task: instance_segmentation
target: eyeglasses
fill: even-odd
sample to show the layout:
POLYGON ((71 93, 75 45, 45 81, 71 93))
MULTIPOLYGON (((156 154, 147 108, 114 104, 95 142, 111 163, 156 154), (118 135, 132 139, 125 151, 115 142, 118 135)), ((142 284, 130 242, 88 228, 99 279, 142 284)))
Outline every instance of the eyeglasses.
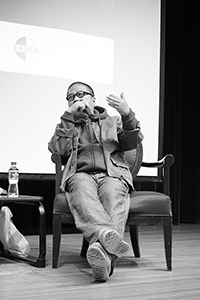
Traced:
POLYGON ((74 100, 76 96, 81 99, 82 98, 87 95, 95 96, 93 94, 85 91, 79 91, 75 94, 70 94, 66 96, 66 100, 70 102, 74 101, 74 100))

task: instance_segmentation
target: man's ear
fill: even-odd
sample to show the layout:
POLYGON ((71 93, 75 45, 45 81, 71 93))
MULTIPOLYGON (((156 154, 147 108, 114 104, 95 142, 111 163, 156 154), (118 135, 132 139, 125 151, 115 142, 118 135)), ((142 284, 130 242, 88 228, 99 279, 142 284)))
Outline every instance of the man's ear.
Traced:
POLYGON ((96 98, 95 97, 91 98, 93 99, 93 103, 97 102, 96 101, 96 98))

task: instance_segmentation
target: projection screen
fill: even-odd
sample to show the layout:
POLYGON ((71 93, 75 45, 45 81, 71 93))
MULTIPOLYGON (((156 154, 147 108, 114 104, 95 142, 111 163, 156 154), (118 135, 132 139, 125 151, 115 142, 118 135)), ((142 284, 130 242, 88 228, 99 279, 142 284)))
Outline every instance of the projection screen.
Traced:
MULTIPOLYGON (((21 174, 54 174, 54 166, 51 161, 48 149, 48 143, 54 132, 56 124, 60 122, 60 117, 68 107, 65 98, 67 86, 74 81, 84 81, 91 85, 95 91, 97 104, 106 107, 110 115, 118 114, 114 109, 108 107, 105 99, 106 95, 112 93, 118 95, 123 91, 125 96, 136 116, 141 123, 144 140, 143 144, 145 161, 155 161, 158 157, 159 105, 160 59, 160 0, 26 0, 0 0, 0 80, 1 84, 0 91, 1 106, 0 129, 1 146, 0 151, 0 173, 7 172, 11 161, 16 161, 21 174)), ((139 175, 153 175, 152 171, 145 170, 139 175)))

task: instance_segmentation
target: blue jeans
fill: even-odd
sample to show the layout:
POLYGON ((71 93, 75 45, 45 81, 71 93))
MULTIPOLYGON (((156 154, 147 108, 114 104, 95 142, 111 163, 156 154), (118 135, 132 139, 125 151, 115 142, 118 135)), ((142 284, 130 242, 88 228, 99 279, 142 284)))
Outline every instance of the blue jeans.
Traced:
POLYGON ((103 229, 108 229, 115 230, 123 236, 128 215, 130 203, 129 188, 128 184, 123 179, 113 178, 109 177, 106 173, 86 173, 78 172, 71 177, 67 182, 67 188, 70 193, 66 192, 70 209, 74 217, 76 226, 83 234, 86 240, 91 244, 98 240, 99 236, 99 231, 103 229))

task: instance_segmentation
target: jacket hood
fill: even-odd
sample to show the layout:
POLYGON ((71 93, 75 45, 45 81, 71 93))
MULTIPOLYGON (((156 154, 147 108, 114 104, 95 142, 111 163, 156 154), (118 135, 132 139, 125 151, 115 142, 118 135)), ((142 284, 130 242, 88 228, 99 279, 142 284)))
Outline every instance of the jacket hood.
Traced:
POLYGON ((99 106, 95 106, 94 109, 94 119, 103 119, 107 117, 108 115, 107 110, 104 108, 99 106))

